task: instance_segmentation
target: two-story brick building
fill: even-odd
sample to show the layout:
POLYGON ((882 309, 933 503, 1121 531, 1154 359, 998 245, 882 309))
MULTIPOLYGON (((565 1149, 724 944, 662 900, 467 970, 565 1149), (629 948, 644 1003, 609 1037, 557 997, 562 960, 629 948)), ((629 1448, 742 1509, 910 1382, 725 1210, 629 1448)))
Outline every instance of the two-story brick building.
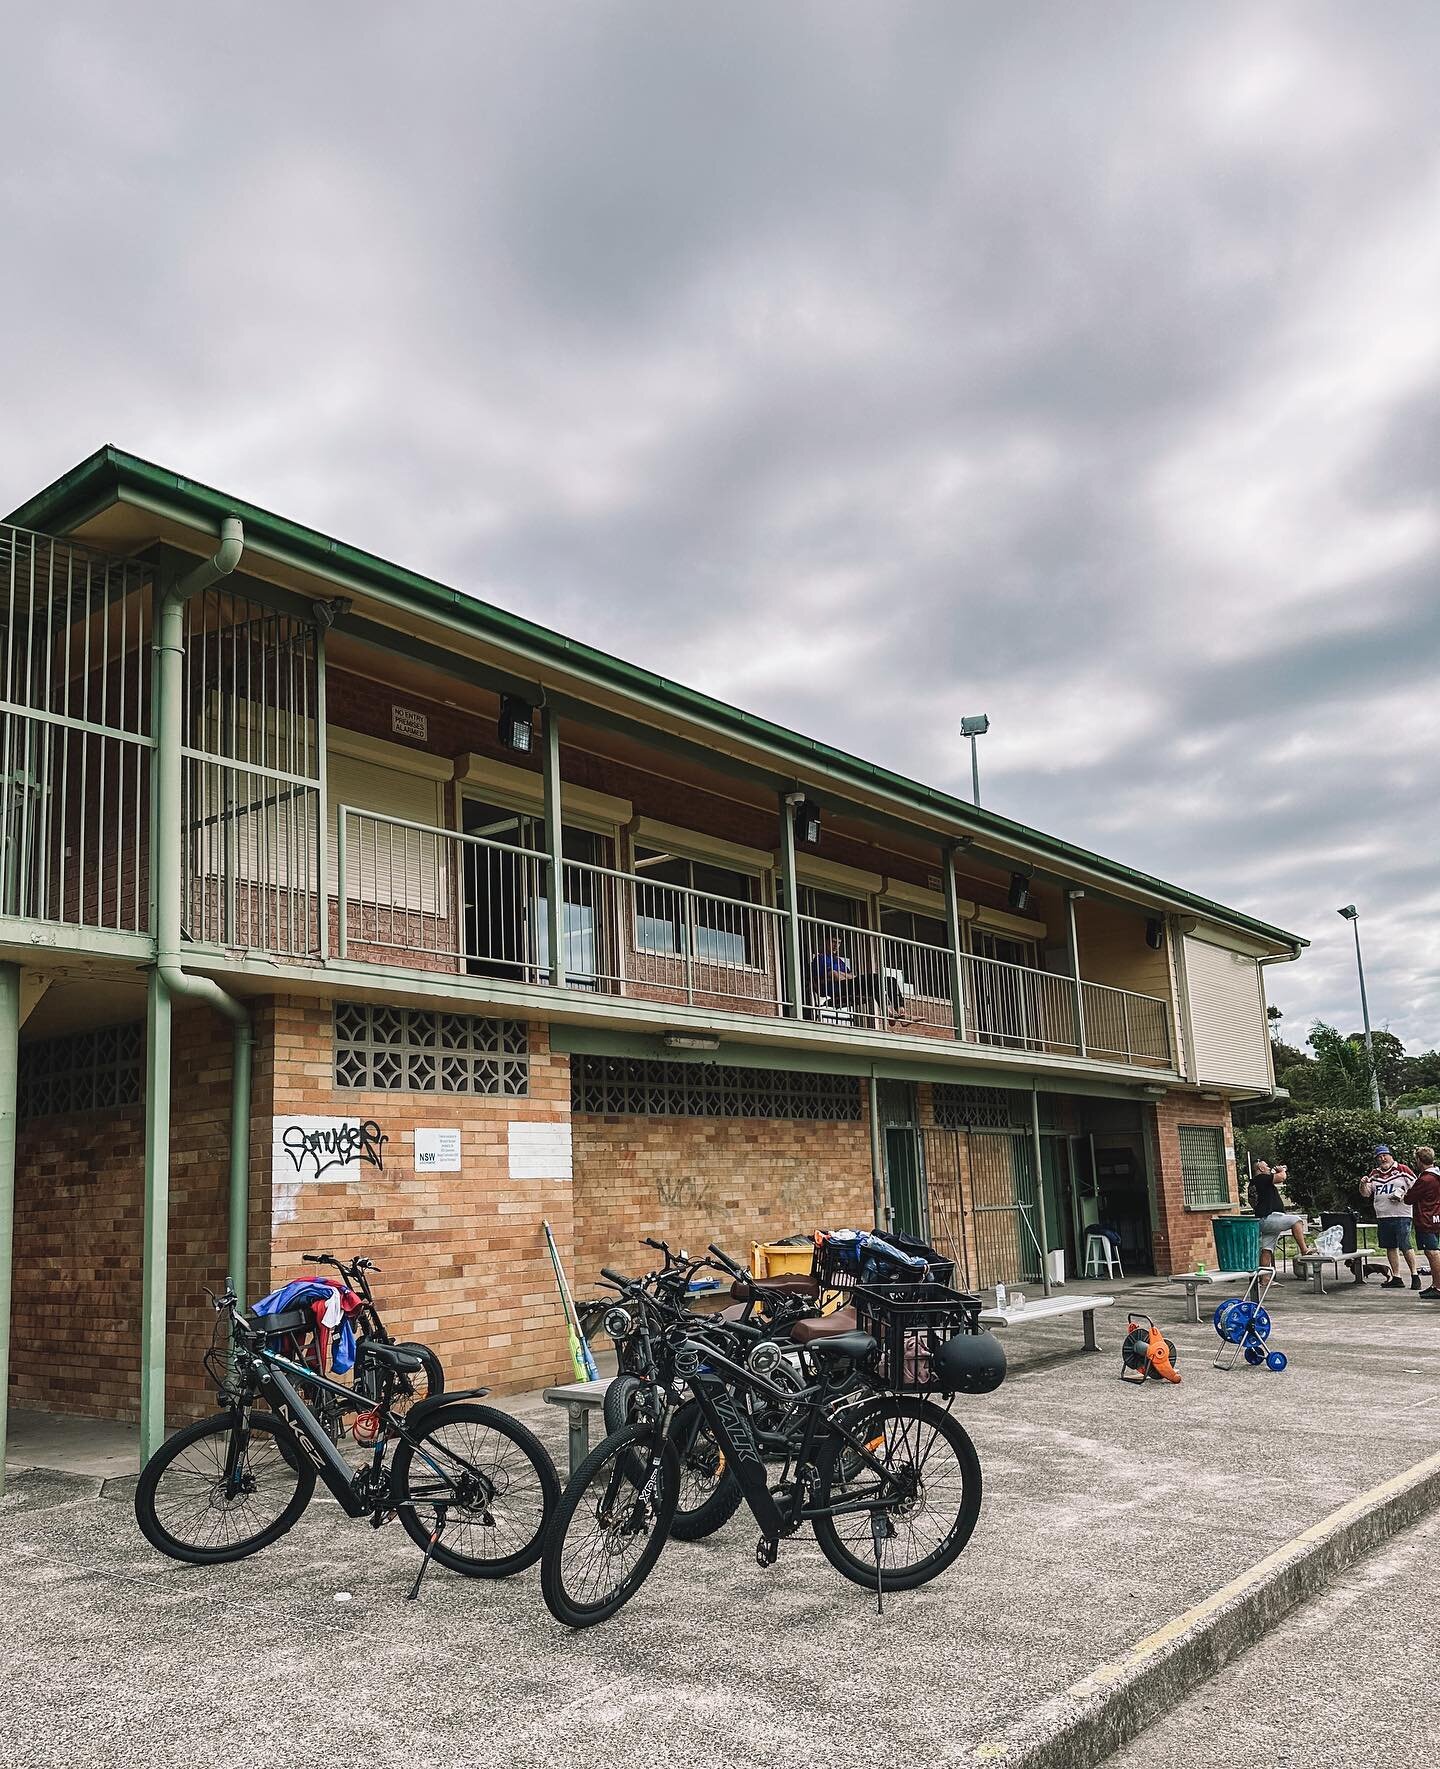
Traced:
POLYGON ((0 1138, 0 1220, 13 1211, 11 1394, 22 1404, 141 1418, 145 1442, 204 1398, 198 1358, 211 1326, 203 1287, 235 1269, 252 1297, 295 1271, 298 1253, 322 1244, 375 1256, 393 1324, 436 1345, 454 1371, 513 1390, 562 1374, 567 1358, 540 1225, 549 1219, 583 1289, 604 1262, 634 1266, 640 1233, 733 1245, 823 1224, 892 1220, 947 1247, 972 1285, 1042 1276, 1041 1249, 1081 1260, 1088 1226, 1115 1224, 1128 1270, 1184 1266, 1208 1245, 1210 1215, 1236 1198, 1229 1102, 1271 1089, 1263 966, 1299 955, 1297 937, 749 715, 176 474, 106 447, 22 506, 0 530, 0 1097, 18 1065, 18 1130, 0 1138))

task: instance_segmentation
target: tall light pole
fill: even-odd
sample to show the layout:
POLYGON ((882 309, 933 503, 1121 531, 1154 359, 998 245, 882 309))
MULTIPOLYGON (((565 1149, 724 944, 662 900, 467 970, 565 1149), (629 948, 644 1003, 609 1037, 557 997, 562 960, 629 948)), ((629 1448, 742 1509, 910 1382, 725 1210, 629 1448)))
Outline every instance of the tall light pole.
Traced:
POLYGON ((985 715, 961 718, 961 734, 970 740, 972 763, 972 795, 974 804, 978 807, 980 803, 978 764, 977 738, 989 731, 989 718, 985 715))
POLYGON ((1358 908, 1352 904, 1341 908, 1336 912, 1351 923, 1354 934, 1365 1044, 1369 1061, 1372 1104, 1377 1113, 1381 1108, 1381 1103, 1370 1022, 1358 928, 1358 908))

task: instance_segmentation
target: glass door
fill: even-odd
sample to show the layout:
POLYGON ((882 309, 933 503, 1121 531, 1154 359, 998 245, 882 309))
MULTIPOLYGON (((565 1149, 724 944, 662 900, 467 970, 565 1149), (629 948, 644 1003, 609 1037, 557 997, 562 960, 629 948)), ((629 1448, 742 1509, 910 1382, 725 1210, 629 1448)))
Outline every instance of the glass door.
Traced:
MULTIPOLYGON (((467 967, 472 974, 511 976, 530 983, 548 981, 550 966, 548 914, 549 866, 540 854, 545 844, 542 818, 467 798, 461 801, 463 831, 495 846, 465 846, 465 904, 467 967)), ((567 983, 594 988, 602 971, 601 908, 605 875, 583 870, 583 866, 608 866, 611 843, 606 838, 579 828, 562 829, 563 860, 583 863, 563 868, 562 933, 567 983)))

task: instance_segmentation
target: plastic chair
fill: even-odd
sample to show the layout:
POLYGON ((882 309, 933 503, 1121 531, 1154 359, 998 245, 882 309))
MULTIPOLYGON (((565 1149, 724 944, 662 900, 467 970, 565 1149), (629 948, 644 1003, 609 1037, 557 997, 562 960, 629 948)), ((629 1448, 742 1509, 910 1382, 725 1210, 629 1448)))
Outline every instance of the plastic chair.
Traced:
POLYGON ((1124 1278, 1123 1266, 1118 1250, 1107 1233, 1097 1229, 1087 1231, 1083 1274, 1085 1278, 1106 1276, 1109 1280, 1117 1276, 1124 1278))

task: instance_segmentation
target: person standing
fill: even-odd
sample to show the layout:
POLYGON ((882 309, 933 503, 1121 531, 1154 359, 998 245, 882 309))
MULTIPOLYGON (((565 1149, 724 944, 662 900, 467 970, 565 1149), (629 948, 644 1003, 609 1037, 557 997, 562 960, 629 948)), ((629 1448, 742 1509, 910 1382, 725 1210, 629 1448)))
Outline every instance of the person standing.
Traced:
POLYGON ((1251 1187, 1254 1214, 1260 1221, 1261 1268, 1274 1266, 1277 1241, 1285 1233, 1291 1234, 1301 1255, 1308 1254, 1309 1250, 1305 1234, 1304 1217, 1294 1211, 1284 1200, 1275 1176, 1266 1161, 1256 1163, 1252 1176, 1251 1187))
POLYGON ((1373 1202, 1377 1221, 1379 1244, 1386 1253, 1391 1275, 1381 1287, 1387 1289, 1406 1287, 1401 1273, 1402 1254, 1410 1275, 1410 1289, 1421 1290, 1416 1257, 1411 1244, 1413 1211, 1406 1197, 1417 1176, 1410 1168, 1396 1161, 1388 1145, 1377 1145, 1374 1151, 1375 1163, 1371 1171, 1360 1182, 1359 1189, 1362 1195, 1373 1202))
POLYGON ((1406 1194, 1406 1201, 1412 1209, 1415 1243, 1418 1250, 1426 1253, 1431 1279, 1430 1289, 1422 1291, 1422 1298, 1440 1301, 1440 1166, 1436 1162, 1436 1151, 1428 1146, 1419 1146, 1414 1151, 1416 1167, 1420 1170, 1415 1181, 1406 1194))

